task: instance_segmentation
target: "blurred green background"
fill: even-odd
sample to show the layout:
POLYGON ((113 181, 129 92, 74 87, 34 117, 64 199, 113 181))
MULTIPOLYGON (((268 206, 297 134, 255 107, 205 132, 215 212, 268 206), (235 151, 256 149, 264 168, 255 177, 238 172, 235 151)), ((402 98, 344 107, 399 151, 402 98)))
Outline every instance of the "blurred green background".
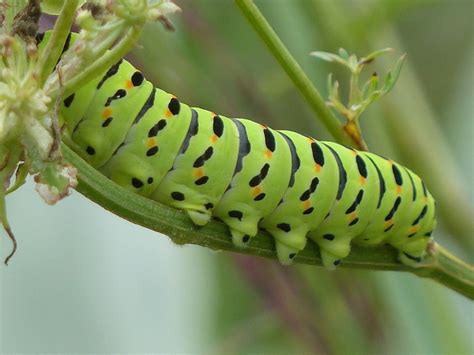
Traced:
MULTIPOLYGON (((52 208, 42 203, 31 182, 8 199, 9 218, 19 241, 19 251, 8 268, 2 268, 1 353, 194 353, 217 354, 255 353, 288 354, 311 353, 350 354, 473 354, 474 310, 472 302, 430 281, 399 273, 344 270, 330 272, 318 267, 299 266, 281 267, 276 262, 226 253, 217 253, 195 246, 176 247, 168 238, 123 221, 76 193, 52 208)), ((404 51, 409 56, 395 91, 371 108, 363 118, 364 132, 371 151, 397 159, 424 177, 443 211, 435 238, 465 259, 473 260, 472 200, 473 162, 474 7, 471 1, 391 0, 319 0, 264 0, 255 2, 319 89, 325 94, 326 75, 331 71, 344 83, 344 71, 307 55, 312 50, 336 51, 341 46, 361 56, 379 48, 393 47, 395 52, 374 64, 373 70, 383 73, 404 51)), ((159 24, 147 26, 139 46, 129 57, 152 82, 188 103, 231 116, 249 117, 277 128, 288 128, 322 139, 330 138, 232 1, 209 0, 177 1, 183 12, 172 18, 177 32, 165 32, 159 24)), ((2 237, 2 254, 9 253, 10 243, 2 237)))

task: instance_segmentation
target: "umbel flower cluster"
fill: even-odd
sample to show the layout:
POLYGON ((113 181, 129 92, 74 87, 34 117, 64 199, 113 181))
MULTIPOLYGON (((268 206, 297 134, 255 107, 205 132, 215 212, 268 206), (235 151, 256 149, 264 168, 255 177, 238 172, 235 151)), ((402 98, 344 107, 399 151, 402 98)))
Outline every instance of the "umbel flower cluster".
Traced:
POLYGON ((32 175, 36 183, 36 189, 48 204, 53 204, 69 194, 69 189, 77 185, 76 170, 63 159, 61 152, 61 119, 59 115, 59 105, 62 97, 75 90, 89 80, 103 72, 127 52, 134 44, 146 22, 151 20, 164 22, 165 15, 177 11, 178 7, 168 0, 151 1, 143 0, 98 1, 88 2, 76 0, 54 1, 42 1, 46 9, 59 15, 56 24, 44 48, 38 50, 34 34, 39 16, 39 0, 31 1, 17 14, 7 13, 16 9, 5 7, 0 8, 0 201, 0 221, 14 243, 13 253, 16 248, 16 242, 7 219, 5 201, 5 196, 15 190, 24 183, 28 175, 32 175), (74 21, 81 29, 75 42, 67 51, 63 53, 64 44, 74 21))

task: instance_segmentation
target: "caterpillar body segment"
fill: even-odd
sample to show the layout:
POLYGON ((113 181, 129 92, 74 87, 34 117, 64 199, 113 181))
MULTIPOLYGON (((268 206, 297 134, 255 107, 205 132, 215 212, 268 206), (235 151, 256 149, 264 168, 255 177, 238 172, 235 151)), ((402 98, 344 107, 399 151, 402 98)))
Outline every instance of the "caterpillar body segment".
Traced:
POLYGON ((148 197, 155 193, 160 183, 173 166, 176 157, 182 148, 192 119, 191 109, 186 105, 182 105, 171 95, 159 89, 155 89, 152 93, 151 105, 136 122, 132 124, 122 144, 118 147, 109 160, 101 169, 104 174, 122 186, 132 191, 148 197))
POLYGON ((185 211, 196 225, 205 225, 214 216, 228 225, 235 245, 242 247, 257 234, 259 228, 268 231, 274 239, 279 260, 286 265, 305 247, 308 237, 319 245, 324 266, 332 268, 349 254, 352 242, 368 247, 388 243, 399 250, 400 261, 412 266, 421 261, 435 225, 435 202, 419 177, 400 165, 371 153, 359 152, 331 142, 323 142, 289 131, 278 131, 246 119, 228 118, 203 109, 190 107, 172 95, 154 87, 128 62, 121 60, 100 76, 64 99, 61 112, 66 134, 70 136, 76 151, 86 160, 124 188, 185 211))
MULTIPOLYGON (((122 69, 111 75, 115 80, 101 80, 97 86, 96 93, 92 98, 84 115, 72 130, 71 139, 88 154, 88 160, 93 166, 98 168, 105 164, 116 150, 124 141, 129 129, 134 122, 138 121, 146 108, 147 102, 153 95, 154 89, 151 83, 144 80, 142 75, 137 71, 126 61, 122 61, 115 65, 122 69), (140 80, 132 81, 137 72, 140 80)), ((111 74, 109 70, 104 77, 111 74)))
POLYGON ((325 265, 336 265, 349 254, 351 241, 363 232, 369 223, 376 209, 378 187, 379 183, 374 166, 370 165, 361 153, 332 142, 323 142, 322 144, 328 147, 331 152, 330 157, 336 160, 340 177, 338 187, 338 191, 332 207, 327 216, 318 227, 309 233, 309 237, 321 246, 321 255, 325 265))
POLYGON ((271 213, 262 220, 260 226, 267 231, 274 237, 277 251, 280 261, 285 264, 289 263, 296 254, 305 247, 308 232, 317 228, 332 209, 338 190, 339 173, 337 164, 328 147, 313 139, 290 131, 280 131, 292 141, 296 149, 297 164, 293 164, 294 176, 294 184, 288 187, 280 203, 271 213))
POLYGON ((292 157, 290 148, 283 135, 267 127, 246 119, 237 119, 233 122, 240 128, 239 133, 244 138, 240 141, 245 145, 239 150, 241 161, 235 166, 234 175, 228 189, 214 211, 215 215, 224 221, 230 228, 233 240, 236 245, 243 246, 249 239, 257 234, 259 222, 271 213, 278 205, 289 185, 291 174, 292 157))
POLYGON ((97 86, 99 84, 100 78, 96 78, 83 86, 82 89, 77 91, 73 94, 64 99, 63 103, 64 107, 68 109, 68 119, 65 123, 67 128, 71 133, 73 128, 77 126, 77 125, 84 116, 86 116, 87 105, 84 105, 84 102, 90 102, 95 95, 97 86))
POLYGON ((187 128, 188 132, 183 148, 179 151, 172 168, 166 175, 157 189, 152 195, 153 198, 163 203, 186 211, 194 223, 201 226, 207 224, 212 215, 212 211, 222 197, 232 178, 238 155, 237 149, 239 140, 236 126, 228 119, 198 108, 192 108, 193 123, 187 128))

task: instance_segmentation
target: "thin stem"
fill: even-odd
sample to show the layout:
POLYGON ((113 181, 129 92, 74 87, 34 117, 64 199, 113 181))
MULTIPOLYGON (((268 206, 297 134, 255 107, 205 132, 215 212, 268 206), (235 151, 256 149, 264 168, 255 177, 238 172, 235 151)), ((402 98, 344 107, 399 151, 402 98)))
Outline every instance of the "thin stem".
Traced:
POLYGON ((430 278, 458 292, 463 294, 470 299, 474 299, 474 266, 470 265, 456 257, 443 247, 434 241, 428 248, 428 255, 423 262, 427 264, 427 265, 415 273, 422 277, 430 278))
MULTIPOLYGON (((128 191, 112 182, 82 159, 63 143, 62 148, 64 156, 68 162, 77 168, 79 181, 78 190, 88 198, 115 214, 134 223, 167 235, 177 244, 195 244, 215 250, 225 250, 276 259, 272 238, 268 234, 261 232, 251 241, 246 249, 238 249, 232 242, 227 228, 223 223, 212 221, 204 227, 200 228, 195 226, 183 212, 161 204, 128 191)), ((462 262, 437 245, 429 250, 429 257, 422 263, 420 268, 411 268, 397 261, 397 251, 393 248, 385 245, 371 248, 352 246, 351 254, 341 263, 341 267, 381 270, 408 271, 434 280, 474 300, 474 276, 472 266, 462 262)), ((317 245, 309 241, 307 246, 296 258, 295 262, 306 264, 322 265, 317 245)))
POLYGON ((39 82, 41 87, 43 85, 47 78, 53 71, 62 53, 63 47, 71 28, 78 4, 78 0, 65 0, 63 7, 55 24, 51 37, 48 42, 42 55, 38 62, 39 78, 40 78, 39 82))
POLYGON ((138 39, 141 32, 142 26, 134 26, 128 31, 118 44, 104 54, 99 58, 93 64, 88 66, 85 70, 80 73, 71 80, 67 81, 62 89, 64 98, 69 95, 76 89, 96 77, 100 73, 105 71, 114 64, 127 53, 138 39))
POLYGON ((350 92, 349 103, 348 107, 350 108, 352 105, 361 101, 361 93, 359 89, 359 73, 357 72, 353 72, 351 73, 350 86, 350 92))
POLYGON ((311 108, 317 115, 334 138, 339 142, 351 146, 355 145, 345 133, 340 122, 326 105, 325 101, 321 95, 311 82, 302 69, 279 38, 252 0, 235 0, 237 5, 258 34, 268 47, 274 56, 286 72, 295 85, 306 100, 311 108))

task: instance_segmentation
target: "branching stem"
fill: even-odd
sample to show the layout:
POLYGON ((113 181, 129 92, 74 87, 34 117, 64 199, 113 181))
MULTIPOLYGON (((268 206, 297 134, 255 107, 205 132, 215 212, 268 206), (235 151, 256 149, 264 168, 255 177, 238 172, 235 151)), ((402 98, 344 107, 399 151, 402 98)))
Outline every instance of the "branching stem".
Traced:
POLYGON ((68 81, 63 88, 64 92, 64 97, 66 97, 73 92, 75 88, 80 87, 85 83, 96 77, 100 73, 105 71, 114 64, 129 51, 136 42, 141 32, 142 26, 135 26, 128 30, 128 31, 118 44, 101 56, 97 61, 90 65, 82 72, 72 79, 68 81))
POLYGON ((340 122, 327 106, 324 99, 306 75, 300 66, 282 42, 256 6, 252 0, 234 0, 249 22, 268 47, 277 61, 278 61, 305 99, 311 108, 322 122, 336 141, 349 146, 355 146, 354 142, 345 133, 340 122))

